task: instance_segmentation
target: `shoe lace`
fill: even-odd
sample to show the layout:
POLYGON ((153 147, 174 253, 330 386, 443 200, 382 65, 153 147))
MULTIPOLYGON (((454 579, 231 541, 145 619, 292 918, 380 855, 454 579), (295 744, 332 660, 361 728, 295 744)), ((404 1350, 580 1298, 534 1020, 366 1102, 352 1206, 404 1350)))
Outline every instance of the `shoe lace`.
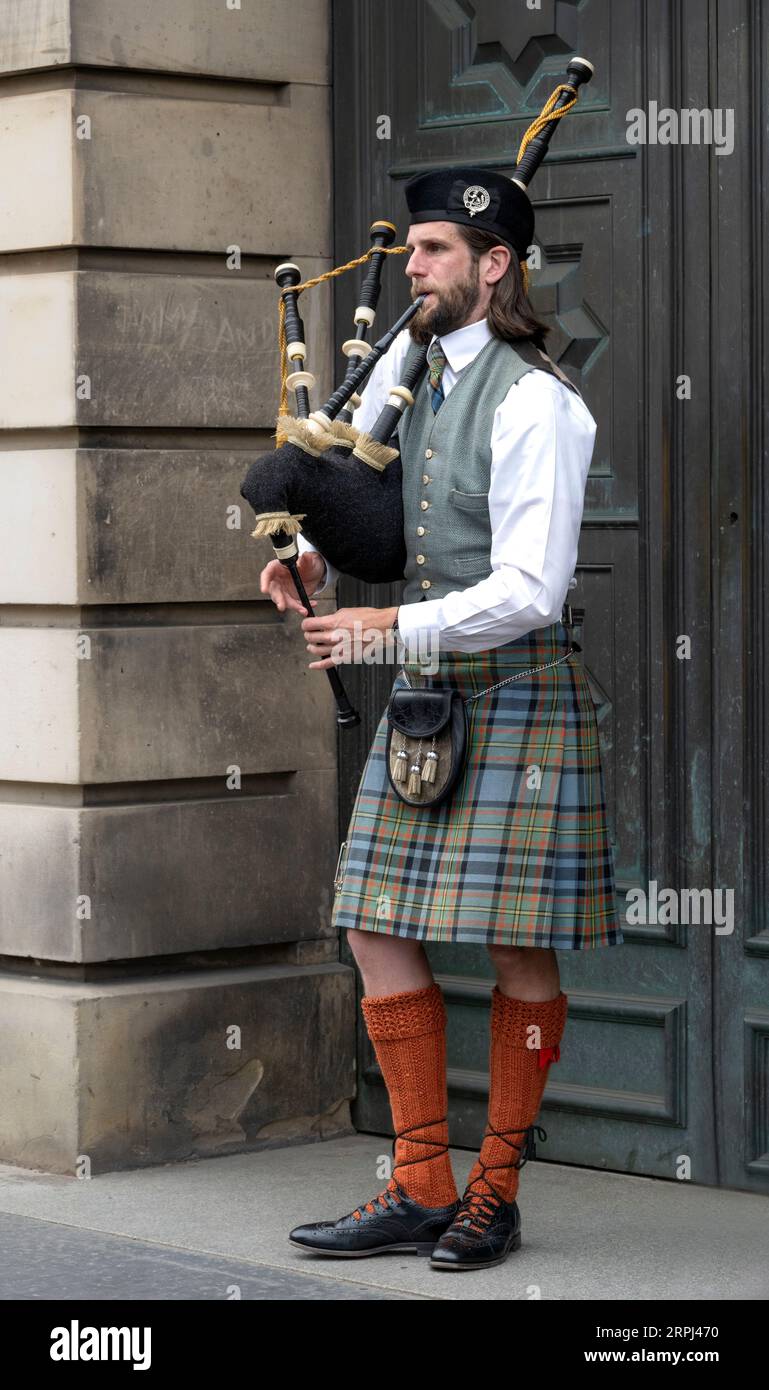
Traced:
MULTIPOLYGON (((354 1210, 351 1215, 357 1220, 361 1220, 363 1210, 374 1213, 376 1204, 387 1211, 393 1204, 398 1205, 407 1194, 393 1175, 383 1190, 372 1199, 354 1210)), ((427 1144, 435 1151, 412 1159, 398 1161, 397 1167, 402 1168, 417 1162, 421 1163, 440 1156, 448 1152, 449 1145, 435 1140, 413 1137, 408 1140, 413 1144, 427 1144)), ((398 1139, 413 1135, 414 1130, 429 1127, 446 1122, 447 1116, 445 1115, 436 1120, 424 1121, 396 1133, 392 1142, 391 1156, 394 1164, 396 1143, 398 1139)))
POLYGON ((479 1158, 481 1171, 465 1189, 460 1205, 452 1224, 452 1229, 464 1230, 469 1228, 483 1234, 497 1213, 500 1205, 507 1201, 488 1178, 487 1173, 496 1169, 522 1168, 529 1159, 536 1158, 535 1132, 541 1142, 547 1139, 546 1131, 535 1123, 525 1128, 498 1132, 491 1124, 486 1126, 486 1135, 493 1134, 521 1155, 515 1162, 487 1165, 479 1158), (526 1136, 522 1144, 509 1140, 507 1135, 522 1134, 526 1136), (483 1181, 491 1191, 475 1191, 476 1184, 483 1181))

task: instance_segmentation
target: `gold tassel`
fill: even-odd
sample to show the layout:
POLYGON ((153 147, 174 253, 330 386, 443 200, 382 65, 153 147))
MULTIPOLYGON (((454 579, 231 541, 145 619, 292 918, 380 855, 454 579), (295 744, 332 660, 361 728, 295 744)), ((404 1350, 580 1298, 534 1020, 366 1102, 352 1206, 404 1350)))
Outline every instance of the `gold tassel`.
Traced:
POLYGON ((408 755, 403 747, 397 752, 392 771, 394 780, 400 782, 404 781, 406 777, 406 770, 408 762, 408 755))
POLYGON ((421 777, 423 782, 430 783, 435 783, 438 760, 438 754, 432 749, 427 754, 422 768, 421 777))
POLYGON ((421 792, 421 778, 419 764, 415 763, 411 768, 410 771, 407 789, 408 796, 418 796, 421 792))

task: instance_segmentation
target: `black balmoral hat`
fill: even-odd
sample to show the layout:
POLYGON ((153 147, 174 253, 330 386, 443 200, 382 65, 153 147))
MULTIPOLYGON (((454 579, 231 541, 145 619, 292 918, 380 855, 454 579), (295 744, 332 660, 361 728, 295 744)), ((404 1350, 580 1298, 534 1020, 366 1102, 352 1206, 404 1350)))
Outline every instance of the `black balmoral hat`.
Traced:
POLYGON ((483 169, 470 166, 452 166, 426 172, 407 180, 404 191, 412 223, 439 221, 448 221, 474 227, 491 233, 514 249, 521 260, 527 257, 534 230, 534 212, 526 190, 509 177, 483 169))

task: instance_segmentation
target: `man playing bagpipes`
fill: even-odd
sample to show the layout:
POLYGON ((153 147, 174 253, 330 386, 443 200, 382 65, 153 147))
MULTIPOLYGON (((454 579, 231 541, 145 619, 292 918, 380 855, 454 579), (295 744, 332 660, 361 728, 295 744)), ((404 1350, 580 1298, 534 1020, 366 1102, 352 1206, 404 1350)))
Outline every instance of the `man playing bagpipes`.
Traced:
MULTIPOLYGON (((550 1066, 557 1061, 568 1010, 555 953, 621 944, 595 712, 584 669, 571 658, 566 600, 576 564, 584 495, 597 426, 579 392, 542 352, 546 332, 526 297, 525 262, 534 232, 534 212, 524 187, 486 169, 461 166, 423 173, 405 184, 410 221, 405 272, 423 303, 374 368, 351 424, 363 440, 408 365, 427 344, 428 367, 398 428, 405 549, 403 601, 394 608, 344 608, 326 616, 304 616, 302 623, 314 669, 330 669, 341 634, 388 633, 396 622, 407 656, 394 687, 417 680, 416 634, 428 629, 438 649, 437 683, 460 691, 468 703, 469 733, 463 778, 448 800, 434 807, 410 806, 393 793, 385 758, 386 720, 383 716, 366 761, 347 833, 332 914, 333 925, 345 931, 365 986, 361 1009, 390 1099, 395 1132, 393 1176, 382 1191, 337 1221, 314 1221, 291 1230, 292 1244, 319 1254, 350 1257, 401 1249, 429 1253, 433 1269, 476 1269, 501 1262, 520 1245, 519 1172, 534 1150, 537 1117, 550 1066), (449 1154, 445 1004, 424 949, 425 941, 485 945, 496 972, 490 1011, 490 1086, 486 1134, 462 1195, 457 1191, 449 1154)), ((338 571, 299 533, 300 568, 309 597, 331 587, 338 571)), ((281 610, 307 611, 279 560, 262 571, 261 586, 281 610)))

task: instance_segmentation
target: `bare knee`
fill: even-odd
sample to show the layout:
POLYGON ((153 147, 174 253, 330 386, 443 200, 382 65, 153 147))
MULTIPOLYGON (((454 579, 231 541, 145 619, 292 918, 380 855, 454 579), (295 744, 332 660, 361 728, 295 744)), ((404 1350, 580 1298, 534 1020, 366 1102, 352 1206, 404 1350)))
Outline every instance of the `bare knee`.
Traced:
POLYGON ((433 983, 432 972, 422 942, 399 937, 386 933, 376 933, 349 927, 346 931, 347 940, 363 979, 366 995, 381 995, 425 988, 433 983))
POLYGON ((359 964, 384 958, 396 958, 409 959, 425 953, 422 942, 395 936, 389 933, 375 932, 352 928, 346 928, 346 935, 349 946, 356 960, 359 964))
POLYGON ((498 983, 505 993, 518 997, 530 999, 548 999, 560 989, 559 972, 555 949, 551 948, 494 945, 488 944, 487 949, 495 969, 498 983))
MULTIPOLYGON (((526 957, 530 957, 535 953, 532 949, 519 946, 507 946, 488 944, 487 949, 498 975, 514 975, 522 972, 530 962, 527 962, 526 957)), ((540 950, 539 955, 544 954, 540 950)))

